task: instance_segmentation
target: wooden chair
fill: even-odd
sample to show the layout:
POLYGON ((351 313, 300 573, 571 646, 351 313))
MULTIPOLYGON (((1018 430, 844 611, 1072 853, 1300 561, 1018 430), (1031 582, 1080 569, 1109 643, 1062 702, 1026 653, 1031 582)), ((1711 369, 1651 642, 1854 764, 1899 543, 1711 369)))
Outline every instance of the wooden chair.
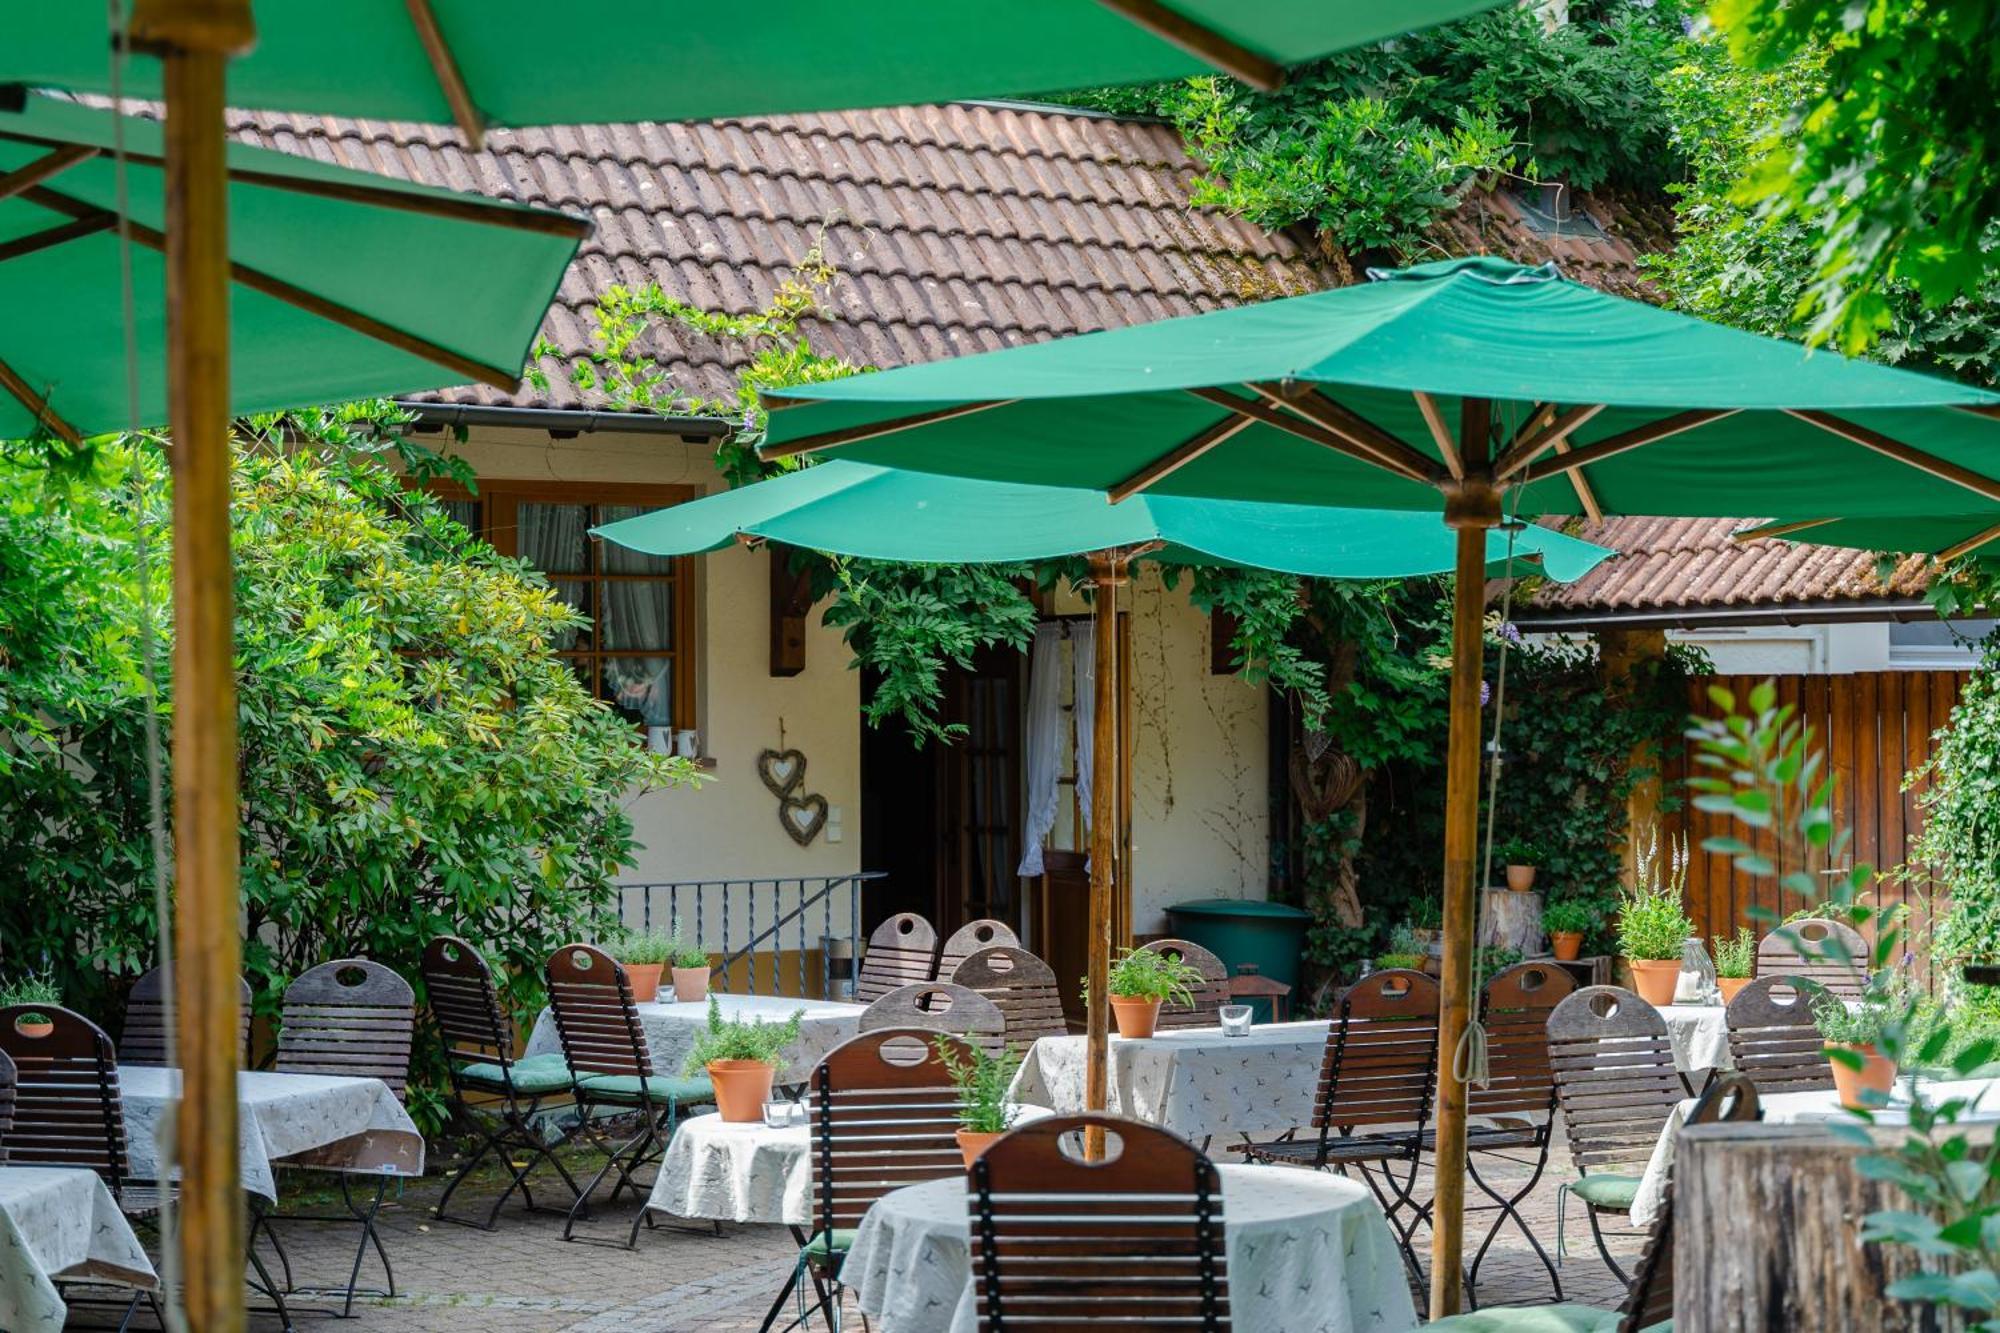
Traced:
POLYGON ((1365 975, 1342 993, 1331 1016, 1308 1138, 1291 1131, 1277 1141, 1231 1145, 1251 1162, 1287 1164, 1345 1173, 1354 1165, 1378 1199, 1395 1230, 1413 1279, 1422 1272, 1411 1241, 1417 1221, 1401 1222, 1404 1210, 1421 1211, 1413 1196, 1423 1131, 1429 1123, 1435 1086, 1440 994, 1436 980, 1418 971, 1384 970, 1365 975))
POLYGON ((1014 946, 998 946, 978 951, 960 963, 951 976, 952 983, 976 992, 994 1004, 1005 1017, 1007 1044, 1024 1050, 1041 1037, 1065 1035, 1068 1031, 1056 975, 1050 966, 1030 952, 1014 946))
POLYGON ((1834 1087, 1831 1068, 1812 1014, 1813 1004, 1830 993, 1808 977, 1778 974, 1758 978, 1742 988, 1725 1010, 1733 1067, 1752 1079, 1763 1093, 1822 1090, 1834 1087))
POLYGON ((1255 964, 1239 964, 1236 971, 1229 979, 1227 987, 1228 1002, 1235 1003, 1264 999, 1270 1004, 1272 1022, 1286 1022, 1289 1016, 1289 997, 1293 989, 1290 985, 1262 975, 1255 964))
POLYGON ((971 1168, 970 1262, 978 1327, 1070 1329, 1109 1327, 1227 1329, 1231 1327, 1222 1194, 1217 1171, 1208 1158, 1184 1140, 1162 1129, 1125 1118, 1078 1114, 1032 1121, 991 1144, 971 1168), (1104 1130, 1108 1159, 1090 1164, 1073 1155, 1082 1130, 1104 1130))
POLYGON ((1630 1279, 1610 1255, 1598 1217, 1629 1212, 1661 1132, 1687 1090, 1675 1066, 1667 1027, 1658 1010, 1630 991, 1608 986, 1582 988, 1558 1005, 1547 1021, 1550 1053, 1571 1153, 1579 1174, 1559 1191, 1558 1212, 1559 1234, 1566 1195, 1573 1194, 1585 1201, 1593 1237, 1607 1266, 1622 1282, 1630 1279))
POLYGON ((588 1214, 590 1197, 608 1174, 617 1173, 609 1201, 613 1203, 629 1188, 642 1203, 632 1222, 625 1248, 635 1250, 640 1225, 656 1226, 642 1202, 647 1194, 633 1174, 663 1157, 682 1106, 714 1101, 712 1085, 706 1077, 679 1077, 656 1072, 626 972, 609 955, 594 946, 578 943, 557 949, 546 965, 549 1002, 564 1056, 574 1078, 574 1094, 580 1118, 578 1135, 605 1155, 604 1165, 579 1193, 566 1218, 563 1239, 571 1240, 576 1220, 588 1214), (638 1114, 642 1128, 623 1144, 616 1144, 602 1129, 599 1112, 638 1114))
POLYGON ((1818 918, 1805 918, 1779 926, 1759 941, 1757 959, 1757 976, 1806 977, 1843 1000, 1859 998, 1871 969, 1869 945, 1857 931, 1844 923, 1818 918), (1821 954, 1832 945, 1844 949, 1852 965, 1821 954))
POLYGON ((937 934, 931 923, 915 913, 900 913, 883 922, 869 937, 856 979, 855 1000, 866 1004, 904 985, 936 979, 937 934))
MULTIPOLYGON (((134 984, 127 998, 124 1029, 117 1047, 120 1062, 125 1065, 163 1067, 170 1066, 164 970, 156 967, 142 974, 134 984)), ((253 995, 247 980, 239 979, 240 1023, 239 1056, 246 1068, 249 1064, 253 995)))
POLYGON ((7 1162, 7 1139, 12 1126, 15 1104, 17 1075, 15 1066, 10 1056, 0 1050, 0 1166, 7 1162))
POLYGON ((492 1155, 511 1176, 510 1184, 493 1202, 483 1223, 467 1223, 491 1231, 506 1200, 519 1189, 529 1210, 536 1209, 527 1179, 540 1162, 553 1167, 574 1198, 580 1191, 554 1149, 532 1121, 550 1100, 570 1100, 574 1079, 560 1051, 514 1059, 515 1027, 502 1002, 490 967, 482 952, 458 937, 440 936, 427 945, 420 964, 430 1010, 442 1041, 455 1102, 480 1140, 431 1210, 439 1219, 457 1221, 446 1214, 451 1195, 475 1168, 492 1155))
POLYGON ((1020 940, 1014 931, 1004 923, 993 919, 979 919, 968 923, 951 934, 940 949, 934 975, 938 980, 950 980, 959 965, 974 953, 993 947, 1020 947, 1020 940))
POLYGON ((889 1029, 917 1030, 961 1036, 991 1054, 998 1054, 1008 1042, 1007 1020, 999 1007, 985 996, 964 986, 945 982, 929 982, 903 986, 872 1002, 860 1015, 858 1031, 864 1033, 889 1029))
POLYGON ((1144 949, 1186 962, 1201 974, 1201 982, 1193 988, 1193 1003, 1185 1005, 1169 1002, 1161 1007, 1157 1025, 1158 1031, 1219 1026, 1218 1008, 1228 1001, 1228 970, 1217 956, 1202 946, 1181 939, 1163 939, 1140 946, 1144 949))

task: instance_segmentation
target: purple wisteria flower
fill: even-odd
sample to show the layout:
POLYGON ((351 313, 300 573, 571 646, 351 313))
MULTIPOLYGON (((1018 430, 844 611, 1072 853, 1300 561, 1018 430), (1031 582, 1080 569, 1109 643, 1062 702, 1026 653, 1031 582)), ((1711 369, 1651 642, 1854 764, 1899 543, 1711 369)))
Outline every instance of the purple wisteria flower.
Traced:
POLYGON ((1480 705, 1483 707, 1489 704, 1491 699, 1491 687, 1490 682, 1482 680, 1480 686, 1480 705))

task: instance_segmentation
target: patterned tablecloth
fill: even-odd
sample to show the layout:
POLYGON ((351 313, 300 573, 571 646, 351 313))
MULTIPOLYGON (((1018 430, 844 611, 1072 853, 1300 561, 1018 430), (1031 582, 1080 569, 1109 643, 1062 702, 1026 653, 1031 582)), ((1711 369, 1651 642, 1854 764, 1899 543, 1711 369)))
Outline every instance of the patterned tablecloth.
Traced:
POLYGON ((68 1310, 53 1282, 60 1275, 149 1289, 159 1286, 155 1271, 111 1194, 96 1173, 82 1168, 0 1167, 0 1328, 13 1333, 58 1333, 65 1325, 68 1310))
MULTIPOLYGON (((821 1059, 836 1046, 858 1034, 863 1005, 833 1001, 714 992, 725 1020, 783 1022, 795 1011, 804 1009, 799 1039, 785 1049, 786 1065, 779 1078, 785 1083, 804 1083, 821 1059)), ((707 1003, 674 1003, 671 999, 637 1005, 656 1073, 677 1077, 697 1034, 707 1023, 707 1003)), ((529 1055, 560 1051, 560 1039, 551 1013, 545 1008, 538 1017, 525 1051, 529 1055)))
MULTIPOLYGON (((420 1176, 424 1171, 425 1143, 413 1121, 387 1085, 379 1079, 245 1071, 238 1074, 240 1158, 243 1188, 270 1200, 277 1198, 273 1162, 373 1175, 420 1176)), ((157 1133, 167 1117, 180 1103, 180 1070, 140 1066, 120 1066, 119 1077, 126 1115, 131 1179, 156 1180, 159 1172, 157 1133)))
MULTIPOLYGON (((1232 1326, 1289 1333, 1358 1333, 1416 1328, 1416 1315, 1395 1240, 1379 1206, 1361 1183, 1292 1168, 1224 1165, 1219 1167, 1232 1326)), ((880 1333, 974 1333, 976 1322, 970 1272, 966 1184, 954 1178, 908 1187, 884 1197, 865 1216, 841 1273, 880 1333)))
POLYGON ((1676 1068, 1683 1073, 1705 1072, 1711 1069, 1732 1069, 1733 1061, 1729 1047, 1725 1008, 1720 1005, 1675 1004, 1658 1008, 1666 1023, 1674 1054, 1676 1068))
MULTIPOLYGON (((1109 1112, 1157 1124, 1195 1142, 1223 1133, 1283 1130, 1310 1123, 1329 1025, 1325 1020, 1258 1025, 1241 1038, 1224 1037, 1219 1028, 1181 1029, 1138 1040, 1111 1038, 1107 1104, 1109 1112)), ((1083 1112, 1086 1039, 1080 1036, 1042 1037, 1031 1047, 1012 1085, 1011 1097, 1019 1103, 1047 1106, 1060 1113, 1083 1112)))

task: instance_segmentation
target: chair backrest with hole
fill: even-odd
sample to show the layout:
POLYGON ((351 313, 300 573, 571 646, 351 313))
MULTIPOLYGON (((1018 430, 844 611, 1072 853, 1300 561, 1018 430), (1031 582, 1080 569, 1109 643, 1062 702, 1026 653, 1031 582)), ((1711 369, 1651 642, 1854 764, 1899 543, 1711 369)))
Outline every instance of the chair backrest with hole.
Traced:
POLYGON ((1641 1175, 1650 1159, 1662 1129, 1686 1090, 1676 1070, 1666 1023, 1656 1008, 1632 992, 1613 986, 1590 986, 1576 991, 1557 1005, 1546 1021, 1550 1056, 1572 1156, 1581 1171, 1641 1175))
POLYGON ((107 1034, 85 1017, 58 1005, 19 1005, 0 1009, 0 1052, 10 1059, 14 1069, 13 1119, 5 1137, 9 1165, 77 1167, 96 1171, 116 1195, 121 1191, 128 1163, 126 1132, 114 1048, 107 1034))
POLYGON ((1842 1000, 1859 998, 1871 967, 1870 949, 1861 935, 1852 927, 1840 922, 1817 918, 1805 918, 1779 926, 1760 941, 1757 954, 1757 976, 1801 976, 1817 982, 1842 1000), (1851 967, 1834 957, 1822 956, 1824 950, 1837 943, 1854 962, 1851 967))
POLYGON ((480 951, 459 937, 440 936, 429 942, 419 963, 429 1006, 445 1047, 445 1053, 454 1070, 465 1064, 492 1063, 506 1071, 511 1063, 514 1045, 513 1026, 501 1002, 490 965, 480 951))
POLYGON ((595 945, 576 943, 558 948, 545 964, 549 1001, 566 1061, 577 1077, 598 1076, 651 1078, 655 1073, 649 1048, 627 976, 619 964, 595 945))
POLYGON ((934 927, 920 915, 906 912, 893 915, 871 933, 857 974, 855 998, 864 1005, 904 985, 935 979, 938 941, 934 927))
POLYGON ((0 1051, 0 1164, 7 1162, 7 1142, 13 1119, 15 1105, 17 1074, 13 1061, 4 1051, 0 1051))
POLYGON ((1577 989, 1570 971, 1552 962, 1526 961, 1501 970, 1487 981, 1481 995, 1481 1018, 1486 1033, 1489 1079, 1486 1087, 1467 1087, 1468 1114, 1479 1116, 1532 1114, 1555 1115, 1556 1091, 1551 1059, 1548 1020, 1553 1010, 1577 989))
POLYGON ((1815 1002, 1829 997, 1829 992, 1808 977, 1781 975, 1763 976, 1745 985, 1727 1006, 1726 1015, 1733 1066, 1751 1078, 1764 1093, 1823 1090, 1834 1087, 1830 1063, 1812 1013, 1815 1002))
MULTIPOLYGON (((127 1065, 165 1067, 169 1066, 165 970, 157 967, 141 975, 134 984, 127 1000, 124 1028, 117 1047, 120 1062, 127 1065)), ((247 981, 239 979, 240 1027, 239 1056, 248 1064, 253 996, 247 981)))
POLYGON ((1218 1008, 1228 1001, 1228 971, 1219 957, 1201 945, 1181 939, 1165 939, 1147 943, 1141 948, 1183 961, 1200 973, 1201 981, 1192 987, 1193 1001, 1190 1005, 1171 1002, 1162 1005, 1157 1024, 1159 1030, 1217 1026, 1219 1022, 1218 1008))
POLYGON ((331 961, 305 971, 287 987, 284 998, 275 1067, 280 1072, 381 1079, 400 1100, 405 1092, 415 1025, 415 993, 409 983, 388 967, 368 960, 355 958, 331 961))
POLYGON ((948 936, 940 949, 934 976, 941 980, 950 980, 958 966, 974 953, 993 947, 1020 947, 1020 940, 1014 931, 1002 921, 982 918, 968 923, 948 936))
POLYGON ((865 1033, 889 1028, 916 1029, 965 1037, 988 1052, 996 1054, 1007 1044, 1007 1024, 1003 1012, 989 998, 967 987, 946 982, 928 982, 901 987, 872 1002, 860 1015, 858 1031, 865 1033))
MULTIPOLYGON (((829 1052, 814 1070, 812 1081, 811 1165, 815 1223, 819 1231, 855 1228, 876 1199, 906 1185, 963 1175, 963 1158, 957 1144, 959 1096, 930 1030, 884 1029, 860 1034, 829 1052)), ((944 1044, 961 1061, 971 1059, 971 1048, 957 1038, 945 1037, 944 1044)))
POLYGON ((1440 992, 1436 980, 1416 970, 1387 969, 1366 974, 1342 992, 1331 1016, 1312 1123, 1325 1139, 1329 1134, 1369 1125, 1410 1125, 1420 1130, 1428 1120, 1435 1081, 1440 992))
POLYGON ((992 1144, 971 1169, 970 1225, 972 1288, 980 1328, 1093 1328, 1111 1326, 1221 1330, 1231 1327, 1222 1194, 1216 1168, 1195 1146, 1159 1127, 1107 1115, 1072 1115, 1029 1122, 992 1144), (1079 1142, 1087 1129, 1104 1130, 1107 1158, 1099 1163, 1081 1160, 1079 1142))
POLYGON ((976 991, 994 1004, 1006 1019, 1006 1042, 1024 1049, 1040 1037, 1065 1035, 1068 1030, 1056 975, 1049 965, 1030 952, 1014 946, 997 946, 977 951, 959 964, 949 978, 954 984, 976 991))

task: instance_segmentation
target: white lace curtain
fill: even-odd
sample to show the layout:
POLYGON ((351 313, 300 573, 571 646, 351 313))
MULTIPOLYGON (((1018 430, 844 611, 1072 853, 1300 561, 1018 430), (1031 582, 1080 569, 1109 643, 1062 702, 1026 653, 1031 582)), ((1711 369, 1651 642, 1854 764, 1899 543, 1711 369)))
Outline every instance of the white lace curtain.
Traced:
MULTIPOLYGON (((1060 780, 1074 737, 1089 738, 1094 724, 1094 641, 1086 634, 1071 635, 1064 623, 1045 623, 1038 628, 1032 650, 1026 730, 1025 759, 1027 794, 1024 854, 1017 872, 1022 877, 1039 877, 1044 871, 1044 845, 1054 827, 1061 794, 1060 780), (1063 708, 1063 648, 1068 642, 1074 681, 1075 732, 1063 708)), ((1076 791, 1087 794, 1090 788, 1090 748, 1087 739, 1075 747, 1076 791)), ((1078 804, 1087 830, 1089 819, 1088 797, 1078 804)))

